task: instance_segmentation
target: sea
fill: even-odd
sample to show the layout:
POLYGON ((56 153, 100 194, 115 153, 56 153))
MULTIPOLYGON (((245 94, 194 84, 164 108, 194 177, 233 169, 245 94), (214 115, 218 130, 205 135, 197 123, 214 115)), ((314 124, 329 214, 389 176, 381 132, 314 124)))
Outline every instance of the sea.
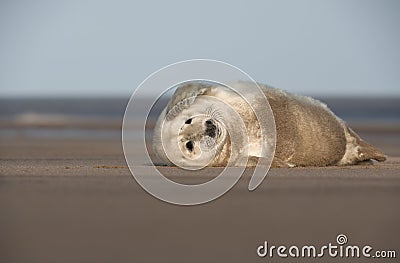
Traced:
MULTIPOLYGON (((52 138, 75 138, 79 137, 86 138, 120 138, 123 117, 130 98, 16 98, 0 98, 0 138, 25 137, 52 138)), ((349 124, 362 129, 366 127, 370 129, 378 128, 400 132, 400 97, 394 98, 353 98, 323 97, 318 99, 327 104, 330 109, 349 124)), ((148 98, 142 98, 138 103, 137 112, 133 112, 131 118, 141 120, 147 115, 148 127, 153 127, 158 115, 167 103, 166 99, 155 102, 148 98), (152 105, 155 104, 149 115, 144 109, 144 105, 152 105)), ((138 123, 137 129, 142 129, 142 125, 138 123)))

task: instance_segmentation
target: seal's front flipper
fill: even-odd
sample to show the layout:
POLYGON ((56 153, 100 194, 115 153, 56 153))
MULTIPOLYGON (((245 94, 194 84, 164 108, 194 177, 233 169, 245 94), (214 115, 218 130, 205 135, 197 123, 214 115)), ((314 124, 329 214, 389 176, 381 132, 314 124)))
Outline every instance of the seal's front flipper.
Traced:
MULTIPOLYGON (((290 168, 295 167, 295 165, 282 160, 276 157, 273 158, 270 168, 290 168)), ((249 156, 247 160, 247 166, 255 166, 260 164, 259 162, 261 158, 261 165, 270 163, 263 157, 249 156)))
POLYGON ((194 102, 197 96, 204 95, 209 95, 211 92, 212 86, 202 83, 195 82, 197 83, 191 83, 185 84, 177 88, 168 105, 166 112, 167 112, 166 119, 171 120, 177 116, 181 111, 190 107, 194 102))
POLYGON ((274 157, 271 165, 272 168, 291 168, 296 166, 296 165, 289 163, 280 159, 281 158, 274 157))

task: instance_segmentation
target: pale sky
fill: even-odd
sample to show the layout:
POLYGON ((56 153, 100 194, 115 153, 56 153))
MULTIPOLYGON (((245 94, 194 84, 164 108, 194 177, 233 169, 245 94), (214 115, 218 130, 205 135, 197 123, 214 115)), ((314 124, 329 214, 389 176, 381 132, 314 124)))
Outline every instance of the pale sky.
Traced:
POLYGON ((377 0, 309 1, 84 1, 36 1, 2 0, 0 6, 0 97, 56 97, 129 96, 138 85, 149 75, 160 68, 174 62, 196 58, 205 58, 225 61, 242 69, 257 81, 297 93, 309 95, 363 96, 400 96, 400 1, 377 0))

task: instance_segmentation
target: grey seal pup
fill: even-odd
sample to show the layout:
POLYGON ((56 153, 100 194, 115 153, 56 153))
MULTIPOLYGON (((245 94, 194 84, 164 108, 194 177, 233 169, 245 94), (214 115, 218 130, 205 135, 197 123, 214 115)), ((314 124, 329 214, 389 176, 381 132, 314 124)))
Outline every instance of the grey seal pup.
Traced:
POLYGON ((153 141, 153 148, 156 155, 163 165, 192 166, 251 166, 257 163, 258 158, 262 158, 259 141, 265 139, 260 134, 258 120, 252 108, 256 111, 258 107, 268 107, 272 110, 276 131, 276 146, 273 153, 273 159, 271 167, 280 167, 350 165, 369 162, 373 159, 380 162, 386 160, 386 156, 379 150, 363 140, 338 117, 324 103, 309 97, 296 95, 262 84, 258 84, 269 103, 262 105, 256 96, 249 101, 244 101, 240 94, 253 89, 254 84, 246 82, 236 82, 228 85, 239 93, 223 85, 197 82, 183 84, 177 88, 167 106, 160 115, 155 126, 153 141), (232 147, 234 141, 239 146, 232 147))

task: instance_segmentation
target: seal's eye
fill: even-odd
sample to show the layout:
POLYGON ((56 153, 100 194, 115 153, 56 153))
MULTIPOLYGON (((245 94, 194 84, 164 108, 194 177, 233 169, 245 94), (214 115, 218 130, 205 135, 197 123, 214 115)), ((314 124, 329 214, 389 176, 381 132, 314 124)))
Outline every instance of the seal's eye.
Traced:
POLYGON ((186 144, 186 148, 191 152, 193 149, 194 148, 193 143, 192 141, 188 141, 186 144))
POLYGON ((191 118, 187 120, 186 119, 185 124, 191 124, 192 120, 191 118))

